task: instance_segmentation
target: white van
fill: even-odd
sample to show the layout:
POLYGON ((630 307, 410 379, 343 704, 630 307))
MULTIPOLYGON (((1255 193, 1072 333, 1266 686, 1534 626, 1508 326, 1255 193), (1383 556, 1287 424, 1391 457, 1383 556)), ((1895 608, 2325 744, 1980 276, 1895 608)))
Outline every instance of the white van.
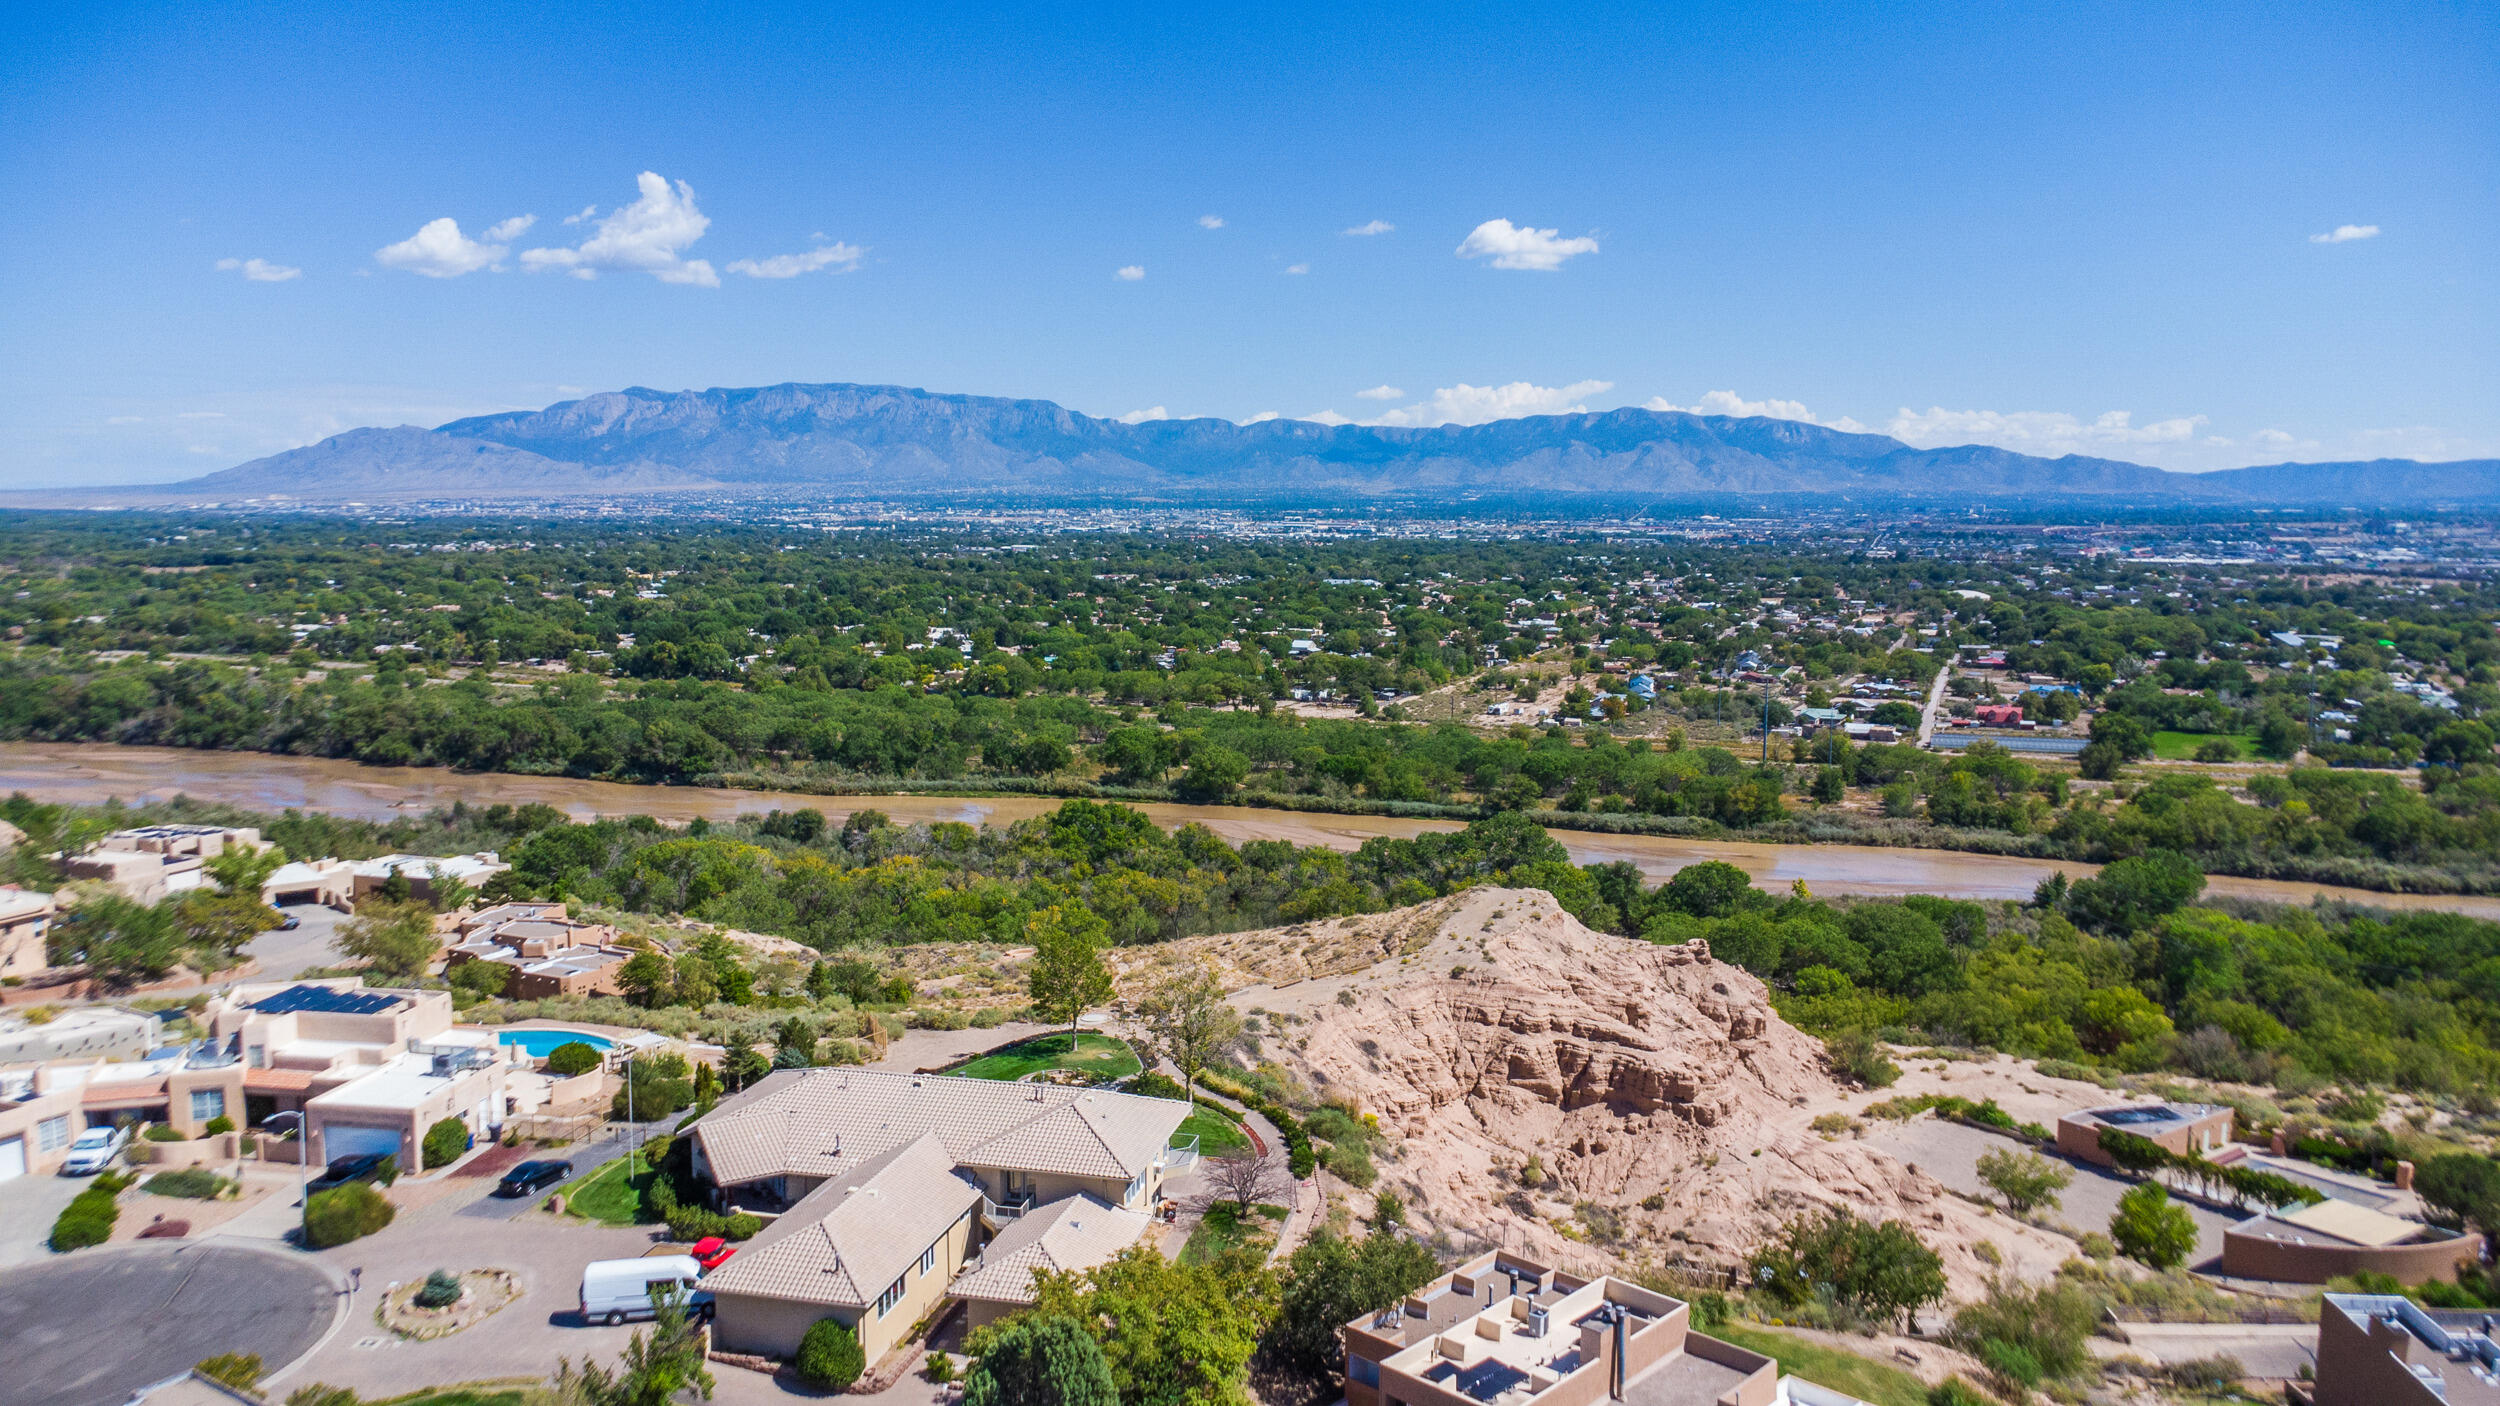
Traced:
POLYGON ((689 1254, 591 1262, 584 1269, 580 1292, 580 1309, 585 1321, 616 1325, 632 1319, 653 1317, 652 1288, 674 1282, 686 1289, 689 1313, 698 1319, 709 1316, 711 1296, 696 1289, 701 1272, 698 1262, 689 1254))

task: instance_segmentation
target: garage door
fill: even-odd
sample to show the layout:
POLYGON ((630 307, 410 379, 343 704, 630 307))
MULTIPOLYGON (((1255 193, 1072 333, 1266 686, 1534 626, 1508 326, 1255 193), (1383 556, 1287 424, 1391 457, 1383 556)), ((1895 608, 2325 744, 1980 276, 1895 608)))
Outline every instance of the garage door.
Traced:
POLYGON ((25 1175, 27 1168, 26 1147, 24 1138, 20 1136, 0 1141, 0 1183, 25 1175))
POLYGON ((334 1123, 324 1125, 322 1155, 330 1160, 370 1153, 382 1153, 396 1156, 401 1150, 401 1134, 398 1129, 334 1123))

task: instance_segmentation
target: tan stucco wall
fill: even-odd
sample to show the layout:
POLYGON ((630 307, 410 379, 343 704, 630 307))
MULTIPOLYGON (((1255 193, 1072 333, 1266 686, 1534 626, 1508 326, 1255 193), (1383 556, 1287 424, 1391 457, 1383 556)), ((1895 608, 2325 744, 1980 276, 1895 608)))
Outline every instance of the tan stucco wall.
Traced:
POLYGON ((23 1136, 28 1175, 50 1174, 66 1158, 69 1145, 87 1126, 77 1089, 70 1089, 42 1094, 29 1102, 0 1106, 0 1140, 23 1136), (47 1151, 40 1147, 39 1126, 54 1117, 66 1117, 67 1136, 60 1146, 47 1151))
POLYGON ((862 1286, 873 1302, 862 1310, 792 1302, 749 1294, 716 1295, 715 1337, 726 1351, 793 1357, 806 1330, 822 1317, 833 1317, 853 1327, 868 1362, 873 1365, 943 1301, 946 1290, 970 1252, 974 1218, 969 1213, 952 1224, 938 1242, 937 1265, 924 1275, 915 1259, 905 1274, 907 1285, 903 1300, 881 1317, 872 1300, 885 1286, 862 1286))
POLYGON ((2482 1245, 2481 1236, 2467 1234, 2428 1243, 2374 1247, 2322 1242, 2297 1244, 2239 1231, 2236 1227, 2225 1230, 2221 1265, 2224 1273, 2235 1277, 2294 1283, 2322 1284, 2333 1278, 2368 1271, 2389 1275, 2406 1286, 2449 1277, 2460 1262, 2479 1262, 2482 1245))
POLYGON ((2331 1306, 2322 1311, 2313 1397, 2316 1406, 2436 1406, 2442 1398, 2412 1376, 2404 1364, 2419 1346, 2403 1328, 2355 1324, 2347 1314, 2331 1306))

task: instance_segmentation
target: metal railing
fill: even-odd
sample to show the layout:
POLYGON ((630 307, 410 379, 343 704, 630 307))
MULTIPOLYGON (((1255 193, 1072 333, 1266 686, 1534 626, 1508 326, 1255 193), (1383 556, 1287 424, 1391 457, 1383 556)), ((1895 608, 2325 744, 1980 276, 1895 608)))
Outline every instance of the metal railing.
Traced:
POLYGON ((1029 1187, 1003 1201, 992 1200, 985 1192, 982 1197, 982 1211, 985 1217, 995 1223, 1003 1224, 1016 1219, 1036 1205, 1036 1193, 1029 1187))
POLYGON ((1179 1172, 1194 1166, 1200 1158, 1200 1137, 1194 1134, 1174 1140, 1166 1151, 1164 1159, 1167 1172, 1179 1172))

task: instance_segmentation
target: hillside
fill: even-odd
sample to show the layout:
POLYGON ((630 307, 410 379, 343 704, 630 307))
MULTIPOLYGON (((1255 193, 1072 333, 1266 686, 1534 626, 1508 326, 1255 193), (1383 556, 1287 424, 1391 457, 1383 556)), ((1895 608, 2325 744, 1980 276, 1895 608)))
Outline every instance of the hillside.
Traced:
POLYGON ((1204 418, 1129 424, 1080 414, 1046 401, 941 394, 890 386, 788 384, 761 388, 670 392, 636 388, 435 427, 357 430, 183 483, 142 490, 90 490, 118 501, 207 501, 280 496, 316 503, 395 498, 532 498, 728 489, 751 494, 1206 501, 1517 498, 1697 502, 1744 497, 1811 496, 1883 501, 2084 500, 2151 503, 2353 502, 2357 486, 2369 502, 2500 501, 2500 460, 2450 464, 2286 465, 2190 476, 2094 457, 2043 459, 1981 445, 1918 450, 1891 438, 1790 421, 1627 409, 1414 429, 1275 420, 1246 424, 1204 418))
POLYGON ((1540 890, 1477 889, 1410 909, 1124 952, 1123 988, 1134 991, 1165 965, 1205 958, 1239 988, 1236 1005, 1265 1012, 1265 1053, 1322 1099, 1342 1100, 1377 1119, 1393 1150, 1380 1164, 1384 1182, 1409 1198, 1414 1220, 1466 1243, 1489 1237, 1584 1257, 1593 1247, 1626 1259, 1736 1264, 1789 1216, 1834 1204, 1912 1225, 1944 1257, 1958 1290, 1973 1288, 1989 1270, 1972 1246, 1989 1240, 2012 1266, 2043 1273, 2072 1252, 2072 1243, 1984 1213, 1928 1176, 1857 1140, 1828 1140, 1809 1127, 1815 1115, 1869 1100, 1843 1091, 1826 1071, 1820 1042, 1780 1020, 1757 979, 1710 956, 1705 945, 1661 946, 1589 931, 1540 890))

